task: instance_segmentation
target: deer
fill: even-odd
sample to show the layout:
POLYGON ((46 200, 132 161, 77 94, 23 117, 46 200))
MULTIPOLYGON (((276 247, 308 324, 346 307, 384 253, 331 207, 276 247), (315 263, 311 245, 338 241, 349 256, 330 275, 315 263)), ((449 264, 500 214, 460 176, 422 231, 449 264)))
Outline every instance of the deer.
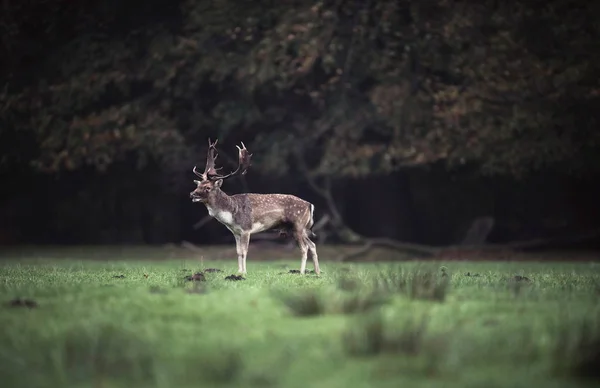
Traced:
POLYGON ((213 144, 209 137, 206 165, 203 173, 199 173, 195 165, 192 171, 200 180, 193 180, 197 187, 189 194, 193 203, 199 202, 205 205, 209 215, 221 223, 232 233, 235 239, 238 264, 238 273, 247 274, 246 260, 251 235, 257 233, 270 230, 278 230, 282 236, 290 234, 295 240, 301 252, 301 260, 300 273, 305 275, 308 256, 309 251, 312 257, 315 275, 320 273, 316 244, 309 238, 317 236, 311 231, 314 224, 314 205, 296 196, 288 194, 269 194, 247 193, 228 195, 221 188, 224 181, 232 177, 246 174, 251 164, 251 156, 243 142, 238 147, 238 165, 235 170, 225 175, 218 173, 223 167, 215 168, 215 163, 218 153, 216 147, 218 138, 213 144))

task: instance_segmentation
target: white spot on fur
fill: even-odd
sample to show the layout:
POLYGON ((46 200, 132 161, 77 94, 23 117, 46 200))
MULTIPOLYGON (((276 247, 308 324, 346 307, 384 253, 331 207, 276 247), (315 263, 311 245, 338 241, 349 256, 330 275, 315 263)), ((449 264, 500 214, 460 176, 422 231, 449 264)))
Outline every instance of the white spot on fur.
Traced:
POLYGON ((232 225, 233 221, 233 217, 231 212, 225 211, 223 211, 218 213, 217 214, 215 218, 216 218, 226 225, 232 225))
POLYGON ((216 211, 211 207, 207 205, 207 208, 209 215, 215 218, 227 226, 231 226, 233 223, 233 216, 231 212, 225 211, 216 211))

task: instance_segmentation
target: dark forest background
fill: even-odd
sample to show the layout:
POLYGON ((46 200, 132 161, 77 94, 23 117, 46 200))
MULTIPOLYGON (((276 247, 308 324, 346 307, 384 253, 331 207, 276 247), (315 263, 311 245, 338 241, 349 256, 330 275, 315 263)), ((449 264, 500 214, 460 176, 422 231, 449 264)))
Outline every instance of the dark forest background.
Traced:
MULTIPOLYGON (((228 194, 246 191, 294 193, 316 204, 316 220, 323 220, 322 242, 354 242, 366 237, 381 237, 425 245, 494 243, 576 236, 599 230, 600 104, 600 3, 565 0, 538 1, 358 0, 313 1, 255 0, 87 0, 4 0, 0 5, 0 244, 159 244, 189 241, 199 244, 233 241, 229 231, 215 221, 197 225, 206 214, 204 206, 190 203, 189 194, 194 188, 192 166, 203 167, 208 137, 219 139, 220 161, 225 170, 236 168, 236 145, 242 140, 253 154, 253 165, 245 177, 228 180, 223 187, 228 194)), ((597 246, 598 238, 579 241, 580 245, 597 246)))

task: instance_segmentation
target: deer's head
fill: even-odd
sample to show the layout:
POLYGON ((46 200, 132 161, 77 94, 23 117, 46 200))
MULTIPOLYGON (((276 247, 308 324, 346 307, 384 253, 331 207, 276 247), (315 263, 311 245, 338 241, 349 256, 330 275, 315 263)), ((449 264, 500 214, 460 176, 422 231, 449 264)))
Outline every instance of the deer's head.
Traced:
POLYGON ((207 202, 211 194, 219 190, 224 180, 231 177, 239 174, 244 175, 251 164, 251 156, 243 143, 241 143, 241 147, 237 146, 239 153, 239 159, 238 166, 236 170, 226 175, 221 175, 217 172, 222 168, 215 168, 215 161, 218 155, 216 148, 217 140, 212 144, 209 138, 208 143, 207 161, 204 173, 199 173, 195 166, 192 171, 201 179, 193 181, 198 187, 189 194, 193 202, 207 202))

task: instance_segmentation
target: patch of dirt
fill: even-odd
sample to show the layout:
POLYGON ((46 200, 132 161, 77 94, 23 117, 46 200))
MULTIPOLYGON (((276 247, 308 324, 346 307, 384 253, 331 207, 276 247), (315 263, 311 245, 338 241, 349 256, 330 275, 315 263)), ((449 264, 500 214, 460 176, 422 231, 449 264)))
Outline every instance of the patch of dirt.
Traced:
POLYGON ((207 281, 203 272, 198 272, 190 276, 186 276, 185 279, 188 281, 207 281))
POLYGON ((525 276, 515 275, 513 278, 514 281, 521 282, 530 282, 531 280, 525 276))
POLYGON ((34 302, 36 301, 29 299, 18 298, 14 299, 9 302, 9 306, 14 307, 20 307, 37 308, 38 306, 37 302, 34 302))
MULTIPOLYGON (((291 271, 290 269, 288 273, 293 274, 300 274, 300 270, 292 269, 291 271)), ((305 274, 315 274, 314 270, 307 270, 306 269, 305 274)))
POLYGON ((207 268, 203 270, 203 272, 210 273, 224 272, 220 269, 214 268, 207 268))
POLYGON ((230 280, 234 281, 247 280, 244 278, 240 275, 235 275, 233 274, 226 277, 225 276, 225 280, 230 280))
POLYGON ((125 278, 125 276, 123 275, 117 275, 113 276, 113 278, 125 278))
POLYGON ((480 277, 481 275, 477 273, 473 273, 467 272, 465 275, 465 276, 470 277, 480 277))

